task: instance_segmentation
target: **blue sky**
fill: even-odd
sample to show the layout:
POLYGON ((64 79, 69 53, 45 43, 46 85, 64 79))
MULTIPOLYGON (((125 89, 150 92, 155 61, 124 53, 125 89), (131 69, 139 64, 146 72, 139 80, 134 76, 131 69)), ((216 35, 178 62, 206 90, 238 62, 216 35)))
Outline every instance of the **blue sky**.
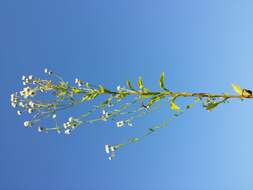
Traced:
MULTIPOLYGON (((0 29, 1 95, 0 172, 0 189, 49 190, 57 189, 66 190, 92 189, 130 190, 150 189, 201 190, 249 190, 253 188, 252 118, 252 108, 253 104, 250 100, 242 102, 236 100, 209 113, 197 106, 166 128, 148 138, 144 141, 119 151, 116 160, 107 161, 103 144, 121 142, 136 134, 141 134, 146 128, 162 122, 169 116, 169 107, 165 107, 157 113, 138 120, 134 130, 113 128, 96 124, 89 128, 80 129, 70 136, 37 134, 36 130, 25 129, 22 125, 24 119, 18 116, 10 106, 9 95, 22 87, 20 82, 21 76, 30 74, 43 77, 43 69, 47 67, 58 72, 69 82, 78 77, 84 80, 114 88, 118 85, 123 85, 127 79, 136 80, 140 75, 144 77, 145 85, 153 89, 158 89, 160 72, 165 71, 167 86, 177 91, 233 92, 230 86, 232 82, 247 88, 252 88, 253 35, 253 2, 245 0, 238 1, 212 0, 181 0, 177 1, 163 0, 92 1, 78 0, 11 1, 3 0, 0 4, 0 29)), ((83 109, 77 108, 72 114, 83 109)))

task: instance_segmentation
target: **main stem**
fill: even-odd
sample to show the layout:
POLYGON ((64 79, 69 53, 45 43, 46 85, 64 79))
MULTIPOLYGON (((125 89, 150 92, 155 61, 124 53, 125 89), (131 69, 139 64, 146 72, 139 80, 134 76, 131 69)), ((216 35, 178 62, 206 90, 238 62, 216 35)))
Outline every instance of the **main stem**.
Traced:
MULTIPOLYGON (((253 95, 244 96, 242 95, 233 95, 225 93, 221 94, 202 93, 197 93, 179 92, 173 92, 167 91, 163 92, 157 91, 152 92, 134 91, 129 91, 127 92, 123 92, 126 93, 128 95, 139 95, 150 96, 150 97, 158 95, 164 95, 173 97, 177 96, 180 97, 194 97, 205 98, 203 97, 212 98, 221 98, 228 99, 232 98, 237 99, 252 99, 253 97, 253 95)), ((110 91, 107 90, 105 93, 106 94, 110 94, 115 95, 120 94, 120 92, 110 91)))

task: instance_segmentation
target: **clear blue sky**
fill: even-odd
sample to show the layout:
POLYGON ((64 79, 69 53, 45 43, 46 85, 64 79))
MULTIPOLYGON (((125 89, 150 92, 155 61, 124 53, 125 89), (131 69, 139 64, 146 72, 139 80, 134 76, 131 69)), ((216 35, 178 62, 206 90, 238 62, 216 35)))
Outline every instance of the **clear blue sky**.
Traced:
MULTIPOLYGON (((141 74, 144 78, 145 84, 151 88, 158 89, 158 77, 163 70, 166 74, 168 87, 176 90, 222 92, 233 92, 230 86, 232 82, 237 83, 244 87, 253 88, 253 50, 253 2, 245 0, 236 1, 214 0, 180 0, 176 1, 164 0, 125 0, 93 1, 79 0, 45 0, 41 1, 27 0, 1 0, 0 5, 0 54, 1 74, 0 79, 1 99, 0 168, 0 190, 53 190, 57 189, 66 190, 97 189, 124 190, 166 190, 170 189, 177 190, 251 190, 253 186, 253 131, 252 118, 253 102, 249 101, 242 102, 236 101, 224 105, 209 113, 198 106, 165 128, 142 142, 121 150, 115 160, 107 161, 103 144, 121 142, 130 137, 134 130, 111 128, 99 124, 89 128, 80 129, 70 136, 44 135, 23 127, 23 118, 17 116, 14 110, 10 108, 9 95, 21 87, 20 79, 23 74, 31 74, 43 77, 43 68, 47 67, 62 74, 66 80, 72 81, 77 77, 97 84, 102 83, 113 88, 129 79, 136 79, 141 74)), ((154 116, 147 116, 138 121, 137 134, 141 134, 148 127, 161 122, 168 117, 168 110, 164 109, 154 116)))

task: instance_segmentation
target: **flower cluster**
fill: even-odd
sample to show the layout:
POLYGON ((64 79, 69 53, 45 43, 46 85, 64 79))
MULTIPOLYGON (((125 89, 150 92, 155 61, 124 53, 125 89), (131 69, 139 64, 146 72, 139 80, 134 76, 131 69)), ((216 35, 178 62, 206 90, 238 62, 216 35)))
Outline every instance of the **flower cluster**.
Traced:
POLYGON ((17 93, 13 94, 11 94, 11 105, 13 108, 17 108, 16 107, 18 103, 18 100, 17 93))
POLYGON ((102 112, 101 120, 106 121, 108 120, 110 116, 109 112, 108 112, 104 110, 102 112))
POLYGON ((26 85, 35 83, 36 79, 35 80, 34 76, 30 75, 27 77, 23 75, 22 77, 23 85, 26 85))
POLYGON ((111 160, 116 156, 115 151, 124 146, 124 144, 118 144, 112 145, 106 144, 104 148, 105 148, 105 151, 108 155, 109 153, 109 155, 108 159, 111 160))
MULTIPOLYGON (((148 113, 146 108, 150 108, 148 111, 151 111, 151 106, 163 98, 174 95, 169 92, 152 92, 143 86, 141 77, 138 82, 139 89, 132 86, 129 80, 127 83, 127 88, 119 86, 117 86, 115 90, 110 90, 101 85, 93 85, 76 78, 74 83, 77 85, 72 85, 68 82, 65 82, 61 76, 54 72, 46 68, 44 72, 51 79, 41 79, 30 75, 26 76, 22 76, 22 83, 24 86, 21 91, 11 94, 11 106, 18 109, 16 114, 21 115, 24 113, 28 113, 31 118, 23 122, 24 128, 37 127, 37 132, 45 132, 54 131, 68 135, 74 130, 81 125, 87 125, 101 121, 112 121, 116 127, 121 128, 125 126, 133 126, 132 122, 137 118, 148 113), (90 107, 89 101, 92 105, 94 99, 102 95, 109 96, 99 104, 94 106, 89 110, 78 117, 69 117, 67 121, 59 124, 58 113, 73 107, 87 102, 90 107), (149 101, 146 106, 142 103, 144 98, 149 99, 149 101), (136 96, 135 99, 130 101, 127 97, 131 95, 136 96), (52 119, 45 125, 42 121, 52 119), (130 116, 127 119, 126 116, 130 116)), ((127 144, 118 144, 114 145, 105 145, 105 150, 108 155, 109 153, 109 160, 112 160, 115 156, 115 151, 127 144)), ((163 81, 160 81, 162 87, 165 89, 163 81)), ((174 101, 179 96, 175 96, 173 100, 174 101)), ((137 142, 136 137, 135 140, 130 142, 137 142)))
POLYGON ((69 117, 68 121, 63 124, 64 129, 64 133, 68 135, 71 134, 72 131, 77 127, 82 124, 82 120, 81 122, 78 118, 70 117, 69 117))

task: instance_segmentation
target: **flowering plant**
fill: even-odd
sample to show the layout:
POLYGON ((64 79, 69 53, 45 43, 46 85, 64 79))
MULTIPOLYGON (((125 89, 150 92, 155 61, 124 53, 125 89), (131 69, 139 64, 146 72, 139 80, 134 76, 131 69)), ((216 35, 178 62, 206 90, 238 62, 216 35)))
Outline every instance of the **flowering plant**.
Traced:
POLYGON ((16 114, 20 115, 27 113, 31 116, 30 120, 24 122, 24 127, 37 127, 38 132, 48 133, 49 132, 56 132, 62 134, 69 135, 81 126, 91 124, 98 121, 111 121, 115 123, 115 126, 119 128, 128 126, 132 128, 134 120, 148 113, 157 109, 157 103, 165 99, 165 103, 170 105, 170 109, 174 112, 172 118, 164 122, 163 124, 148 128, 147 132, 139 137, 131 138, 125 143, 109 145, 105 145, 105 150, 109 155, 109 160, 115 157, 115 151, 127 145, 138 142, 160 129, 166 127, 171 120, 183 114, 185 110, 192 108, 196 104, 200 101, 206 110, 211 111, 221 104, 226 103, 231 99, 242 99, 253 98, 252 91, 247 89, 241 89, 237 84, 232 84, 232 87, 236 93, 232 95, 227 93, 220 94, 202 93, 175 92, 165 87, 163 72, 160 77, 160 91, 152 91, 144 86, 142 76, 138 81, 138 88, 133 87, 131 81, 127 81, 127 88, 119 86, 115 91, 110 90, 101 85, 96 86, 83 81, 79 79, 75 79, 75 85, 71 85, 70 83, 63 80, 63 78, 56 73, 45 68, 44 73, 51 77, 50 79, 41 79, 31 75, 22 77, 22 82, 25 87, 21 91, 11 94, 11 106, 18 109, 16 114), (93 100, 99 96, 105 96, 104 101, 99 104, 94 106, 87 112, 77 117, 70 117, 64 122, 59 124, 57 115, 62 111, 93 100), (180 106, 175 102, 180 98, 186 97, 192 97, 193 101, 185 106, 180 106), (53 127, 46 127, 41 124, 45 120, 53 120, 53 127), (95 115, 95 112, 100 112, 99 116, 94 118, 89 118, 95 115), (117 118, 124 116, 128 118, 122 120, 117 118), (43 95, 47 97, 45 101, 43 95), (123 99, 127 102, 122 101, 123 99))

